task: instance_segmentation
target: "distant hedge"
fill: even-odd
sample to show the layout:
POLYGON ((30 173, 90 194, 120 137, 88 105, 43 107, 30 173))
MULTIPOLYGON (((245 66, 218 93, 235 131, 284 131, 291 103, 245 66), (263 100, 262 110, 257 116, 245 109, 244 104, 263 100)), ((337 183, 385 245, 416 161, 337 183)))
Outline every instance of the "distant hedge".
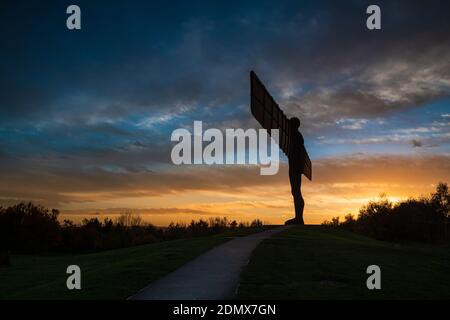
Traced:
POLYGON ((189 224, 171 223, 167 228, 157 227, 143 222, 140 217, 129 212, 125 212, 114 221, 108 218, 101 222, 98 218, 86 219, 78 226, 69 220, 64 220, 63 224, 58 221, 59 210, 50 209, 31 203, 20 203, 6 208, 0 207, 0 257, 4 257, 4 262, 0 264, 7 264, 8 255, 10 251, 31 253, 52 252, 90 252, 124 247, 180 238, 201 236, 213 234, 236 228, 258 228, 264 224, 258 219, 250 223, 238 223, 234 221, 229 221, 225 218, 212 218, 208 221, 203 220, 193 221, 189 224))

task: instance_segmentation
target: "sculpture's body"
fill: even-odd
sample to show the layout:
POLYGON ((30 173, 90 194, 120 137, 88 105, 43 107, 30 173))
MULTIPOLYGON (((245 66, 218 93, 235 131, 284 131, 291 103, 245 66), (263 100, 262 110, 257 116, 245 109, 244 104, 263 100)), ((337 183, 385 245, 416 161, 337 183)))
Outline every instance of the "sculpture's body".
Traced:
POLYGON ((290 140, 293 146, 293 147, 288 155, 289 165, 289 178, 291 186, 291 192, 293 196, 294 201, 295 213, 295 218, 290 220, 286 221, 286 224, 304 224, 303 216, 304 202, 301 191, 301 176, 303 172, 303 164, 304 160, 303 155, 300 151, 302 150, 301 147, 304 146, 304 140, 302 135, 298 130, 300 123, 299 118, 291 118, 289 122, 290 122, 290 140))
POLYGON ((301 192, 301 174, 305 175, 308 179, 312 180, 312 165, 304 145, 304 138, 298 130, 300 126, 300 120, 294 117, 289 120, 252 70, 250 77, 251 79, 251 109, 252 113, 258 122, 271 134, 272 129, 279 129, 279 146, 287 156, 289 160, 289 176, 291 187, 291 192, 293 196, 295 209, 295 218, 286 221, 286 224, 304 224, 303 216, 304 202, 301 192))

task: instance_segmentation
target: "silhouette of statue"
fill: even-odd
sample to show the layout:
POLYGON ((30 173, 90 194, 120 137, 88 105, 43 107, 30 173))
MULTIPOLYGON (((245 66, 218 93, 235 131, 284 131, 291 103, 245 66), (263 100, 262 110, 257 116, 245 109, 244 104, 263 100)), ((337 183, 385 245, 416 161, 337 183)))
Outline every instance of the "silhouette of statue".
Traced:
POLYGON ((291 186, 291 192, 294 200, 295 214, 295 218, 286 221, 285 224, 304 224, 303 216, 304 202, 301 191, 301 176, 303 173, 310 181, 312 178, 312 165, 309 157, 304 145, 304 141, 303 137, 299 131, 300 124, 300 120, 295 117, 288 119, 262 83, 252 70, 250 74, 251 84, 251 111, 255 118, 270 134, 273 129, 279 129, 279 146, 287 156, 289 161, 289 178, 291 186))
POLYGON ((291 186, 291 192, 294 200, 295 214, 295 218, 289 220, 285 222, 286 225, 293 224, 304 224, 303 216, 304 202, 301 191, 301 176, 303 172, 303 155, 301 152, 304 141, 302 134, 298 130, 300 126, 300 120, 294 116, 293 118, 289 119, 290 134, 291 147, 288 155, 289 165, 289 178, 291 186))

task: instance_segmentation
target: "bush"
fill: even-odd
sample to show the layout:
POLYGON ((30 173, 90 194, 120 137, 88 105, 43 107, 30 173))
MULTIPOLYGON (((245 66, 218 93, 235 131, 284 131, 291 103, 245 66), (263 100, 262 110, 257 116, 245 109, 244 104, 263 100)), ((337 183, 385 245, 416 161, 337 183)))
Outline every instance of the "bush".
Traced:
POLYGON ((448 188, 445 183, 439 183, 434 193, 428 198, 424 197, 417 199, 410 199, 394 204, 387 200, 386 196, 382 195, 378 201, 371 201, 365 206, 361 208, 357 220, 351 215, 347 215, 344 222, 339 223, 339 218, 333 218, 332 222, 324 222, 325 225, 336 226, 352 231, 358 232, 377 239, 391 241, 409 241, 432 242, 441 242, 449 239, 449 230, 450 220, 449 216, 450 198, 448 188))
POLYGON ((251 228, 259 228, 263 226, 263 222, 261 220, 257 219, 256 219, 252 221, 250 225, 251 228))
POLYGON ((130 217, 130 213, 127 212, 122 215, 114 222, 107 217, 102 223, 98 218, 84 219, 80 226, 76 226, 70 221, 65 220, 62 230, 62 235, 63 242, 60 248, 61 251, 70 251, 75 252, 108 250, 111 249, 156 242, 161 234, 158 229, 151 225, 142 223, 139 216, 135 217, 130 217))
POLYGON ((21 203, 5 208, 0 208, 0 242, 2 247, 0 250, 15 250, 35 253, 48 251, 58 244, 60 237, 60 226, 57 219, 59 212, 55 209, 49 210, 41 206, 37 206, 31 203, 21 203))

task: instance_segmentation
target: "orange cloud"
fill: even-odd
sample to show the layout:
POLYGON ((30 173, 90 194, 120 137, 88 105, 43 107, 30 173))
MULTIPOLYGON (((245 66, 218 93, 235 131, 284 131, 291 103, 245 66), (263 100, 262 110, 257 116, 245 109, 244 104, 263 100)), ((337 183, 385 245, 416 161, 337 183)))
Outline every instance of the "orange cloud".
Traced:
MULTIPOLYGON (((257 166, 196 166, 176 167, 171 171, 132 173, 96 172, 92 173, 74 172, 54 174, 35 172, 28 174, 26 180, 19 179, 20 174, 5 174, 1 188, 1 203, 6 204, 24 200, 30 200, 61 209, 62 218, 69 218, 78 221, 85 217, 97 214, 114 216, 125 210, 131 210, 142 215, 146 220, 158 225, 165 225, 172 221, 187 221, 208 216, 226 216, 232 219, 248 221, 258 217, 268 223, 281 223, 293 215, 293 207, 291 198, 286 164, 282 164, 279 174, 272 176, 261 176, 257 166)), ((433 190, 437 181, 450 181, 450 155, 432 156, 376 156, 354 155, 313 161, 315 179, 311 182, 303 178, 303 191, 306 202, 305 219, 307 223, 319 223, 333 216, 357 213, 359 208, 369 200, 376 198, 380 193, 385 193, 393 200, 428 194, 433 190)))

